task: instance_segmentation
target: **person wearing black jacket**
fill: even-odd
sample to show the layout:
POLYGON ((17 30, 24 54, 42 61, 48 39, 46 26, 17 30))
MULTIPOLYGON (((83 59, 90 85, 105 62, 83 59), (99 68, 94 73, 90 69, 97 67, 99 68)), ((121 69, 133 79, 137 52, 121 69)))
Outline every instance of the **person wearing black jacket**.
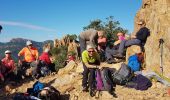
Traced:
POLYGON ((119 53, 118 52, 117 57, 123 57, 124 48, 128 47, 132 45, 138 45, 142 47, 145 45, 146 41, 148 36, 150 36, 150 32, 148 28, 146 27, 145 26, 145 22, 142 20, 141 19, 138 23, 138 24, 140 27, 139 31, 135 34, 137 35, 130 37, 133 39, 129 40, 125 40, 121 41, 118 51, 119 53))

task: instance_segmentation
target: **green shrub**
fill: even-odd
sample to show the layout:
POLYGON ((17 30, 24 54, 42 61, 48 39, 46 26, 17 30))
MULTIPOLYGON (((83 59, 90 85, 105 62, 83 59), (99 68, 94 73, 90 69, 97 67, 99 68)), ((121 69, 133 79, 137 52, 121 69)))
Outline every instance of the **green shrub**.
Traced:
POLYGON ((65 65, 65 61, 67 58, 67 47, 65 46, 60 46, 62 47, 54 48, 51 50, 51 54, 55 57, 55 62, 54 60, 55 66, 55 68, 58 72, 59 69, 64 67, 65 65))

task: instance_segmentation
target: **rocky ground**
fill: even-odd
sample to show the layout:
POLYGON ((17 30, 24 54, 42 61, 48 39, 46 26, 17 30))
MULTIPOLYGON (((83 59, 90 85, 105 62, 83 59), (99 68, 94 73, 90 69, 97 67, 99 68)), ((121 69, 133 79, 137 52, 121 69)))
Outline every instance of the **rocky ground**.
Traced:
MULTIPOLYGON (((78 66, 73 62, 72 61, 69 65, 59 71, 58 74, 52 75, 45 77, 41 78, 39 81, 53 86, 61 92, 62 96, 62 100, 170 100, 170 96, 167 93, 167 89, 169 88, 157 82, 154 82, 152 87, 145 91, 141 91, 124 87, 122 86, 117 85, 116 88, 115 93, 117 94, 117 98, 112 97, 111 95, 104 91, 99 94, 98 96, 94 97, 90 97, 89 93, 81 91, 81 87, 82 75, 81 76, 82 68, 81 70, 82 65, 80 63, 78 66)), ((29 81, 16 88, 11 90, 8 92, 4 92, 4 89, 1 89, 0 94, 0 100, 5 100, 3 99, 9 100, 12 98, 13 94, 14 94, 17 92, 26 92, 27 88, 31 88, 36 81, 36 80, 32 81, 29 81)), ((114 67, 118 66, 118 64, 116 65, 114 65, 114 67)))

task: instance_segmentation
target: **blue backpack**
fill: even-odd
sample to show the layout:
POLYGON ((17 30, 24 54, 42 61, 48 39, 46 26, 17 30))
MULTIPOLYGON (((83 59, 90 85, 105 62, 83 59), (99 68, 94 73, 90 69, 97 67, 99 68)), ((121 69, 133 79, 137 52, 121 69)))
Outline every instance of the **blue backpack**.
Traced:
POLYGON ((138 60, 138 59, 137 55, 133 55, 129 57, 128 60, 128 65, 131 69, 131 70, 135 72, 135 71, 139 71, 141 66, 141 64, 138 60))
POLYGON ((40 91, 44 88, 44 84, 38 81, 37 81, 33 84, 33 88, 29 88, 27 89, 27 93, 31 94, 29 95, 37 96, 39 92, 40 91))

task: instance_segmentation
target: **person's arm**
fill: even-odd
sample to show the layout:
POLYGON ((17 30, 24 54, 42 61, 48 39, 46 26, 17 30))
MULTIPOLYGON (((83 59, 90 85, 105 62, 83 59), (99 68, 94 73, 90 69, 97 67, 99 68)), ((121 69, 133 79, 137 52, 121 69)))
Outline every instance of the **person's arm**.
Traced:
POLYGON ((37 49, 36 52, 36 62, 39 58, 39 54, 37 49))
POLYGON ((87 63, 84 63, 87 68, 97 68, 97 65, 91 65, 87 63))
POLYGON ((97 43, 98 45, 97 40, 97 33, 92 33, 90 36, 90 41, 89 39, 90 44, 96 45, 97 43))
POLYGON ((21 64, 21 56, 24 55, 25 49, 23 48, 18 54, 18 63, 21 64))
POLYGON ((114 42, 114 45, 116 45, 122 42, 120 41, 122 40, 118 40, 114 42))

